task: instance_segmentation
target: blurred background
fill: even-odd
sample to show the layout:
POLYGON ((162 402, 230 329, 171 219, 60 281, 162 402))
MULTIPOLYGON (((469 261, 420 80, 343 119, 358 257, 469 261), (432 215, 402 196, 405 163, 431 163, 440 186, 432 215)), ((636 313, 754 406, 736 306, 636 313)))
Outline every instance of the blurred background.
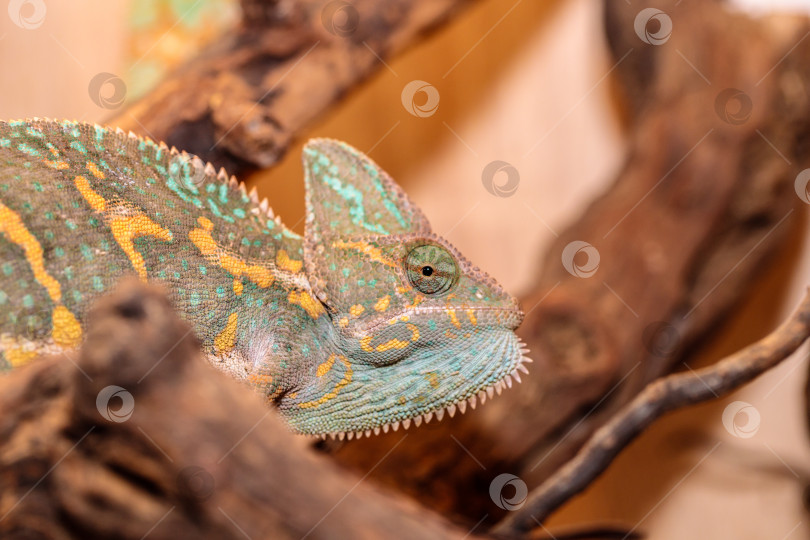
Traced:
MULTIPOLYGON (((624 158, 624 138, 610 75, 612 64, 605 47, 599 3, 589 0, 535 0, 511 2, 488 0, 476 3, 441 30, 393 60, 310 129, 306 135, 339 138, 366 152, 400 182, 429 218, 434 228, 517 296, 528 289, 539 269, 544 250, 562 229, 581 215, 592 199, 608 187, 624 158), (521 179, 513 197, 494 197, 482 184, 482 169, 495 159, 510 163, 521 179), (420 118, 402 107, 402 88, 415 79, 435 86, 440 100, 434 114, 420 118)), ((808 352, 804 347, 793 358, 726 399, 668 415, 637 440, 586 493, 565 506, 546 525, 551 528, 587 523, 610 523, 647 532, 651 538, 810 538, 807 486, 810 480, 810 456, 803 398, 808 352), (720 421, 725 407, 735 400, 753 404, 760 418, 754 437, 733 437, 720 421)), ((114 2, 46 0, 44 4, 11 0, 8 17, 0 16, 0 117, 8 119, 38 116, 104 123, 111 110, 144 93, 166 73, 238 20, 238 8, 232 0, 119 0, 114 2), (126 85, 125 102, 98 102, 87 89, 99 74, 120 78, 126 85), (13 22, 13 10, 25 10, 28 29, 13 22)), ((723 328, 689 363, 692 368, 707 364, 765 334, 794 309, 810 280, 810 256, 807 235, 796 233, 791 253, 774 262, 723 328)), ((277 214, 296 231, 303 232, 304 197, 299 140, 278 166, 243 179, 268 198, 277 214)), ((735 6, 756 15, 776 11, 810 13, 810 0, 734 2, 735 6)))

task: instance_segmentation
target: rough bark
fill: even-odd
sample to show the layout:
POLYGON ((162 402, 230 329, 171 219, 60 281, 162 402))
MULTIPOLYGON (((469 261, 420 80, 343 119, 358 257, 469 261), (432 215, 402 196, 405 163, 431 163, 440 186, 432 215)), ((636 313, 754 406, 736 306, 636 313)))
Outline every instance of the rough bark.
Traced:
MULTIPOLYGON (((427 505, 477 521, 485 513, 494 520, 498 513, 485 493, 493 477, 504 472, 517 474, 531 486, 538 484, 569 459, 595 429, 609 419, 650 381, 678 366, 678 360, 742 298, 760 269, 800 220, 794 180, 806 157, 810 122, 810 40, 802 40, 810 27, 805 19, 755 20, 730 12, 713 1, 654 2, 672 19, 674 30, 667 42, 658 46, 645 43, 634 33, 634 18, 648 3, 605 2, 608 37, 625 95, 631 99, 629 153, 615 183, 548 249, 535 291, 521 299, 528 316, 519 331, 536 363, 524 383, 472 414, 420 428, 401 446, 398 462, 380 465, 373 476, 414 496, 427 505), (597 272, 587 279, 570 274, 560 262, 565 246, 578 239, 593 245, 601 255, 597 272)), ((399 434, 347 444, 336 451, 339 461, 364 469, 392 446, 399 434)), ((584 265, 587 257, 581 252, 574 264, 584 265)))
POLYGON ((390 495, 346 472, 308 450, 308 439, 290 434, 281 420, 254 395, 204 362, 188 325, 175 316, 163 294, 132 280, 94 309, 86 342, 77 359, 45 358, 0 379, 0 538, 36 538, 161 539, 194 538, 226 539, 263 538, 459 538, 467 533, 401 497, 390 495))
POLYGON ((146 96, 108 120, 109 124, 160 140, 192 153, 238 176, 250 170, 272 166, 278 161, 295 135, 318 116, 341 99, 347 91, 383 67, 381 59, 389 58, 422 35, 440 25, 473 0, 360 0, 350 3, 339 0, 303 0, 295 2, 282 2, 267 0, 243 0, 244 22, 163 81, 146 96))

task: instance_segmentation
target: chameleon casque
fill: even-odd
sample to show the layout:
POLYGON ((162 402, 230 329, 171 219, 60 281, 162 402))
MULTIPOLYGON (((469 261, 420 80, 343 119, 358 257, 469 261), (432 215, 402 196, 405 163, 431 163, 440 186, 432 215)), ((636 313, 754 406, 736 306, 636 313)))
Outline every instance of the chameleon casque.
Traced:
POLYGON ((514 331, 524 317, 515 299, 431 230, 429 223, 393 180, 367 157, 342 142, 315 138, 305 146, 306 221, 304 238, 285 227, 268 206, 236 180, 197 158, 133 134, 83 123, 34 119, 0 123, 0 371, 24 364, 40 354, 65 352, 81 345, 88 306, 127 273, 164 284, 179 314, 191 323, 212 365, 251 385, 275 405, 295 431, 312 435, 353 436, 415 424, 471 407, 512 383, 529 359, 514 331))

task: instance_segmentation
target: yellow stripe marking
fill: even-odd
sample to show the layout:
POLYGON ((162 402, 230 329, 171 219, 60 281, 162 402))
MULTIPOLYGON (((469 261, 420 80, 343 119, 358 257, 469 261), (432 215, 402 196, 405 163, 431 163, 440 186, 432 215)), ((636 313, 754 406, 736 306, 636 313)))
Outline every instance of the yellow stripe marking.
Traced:
POLYGON ((340 240, 333 243, 331 247, 343 249, 353 249, 368 256, 370 260, 381 263, 390 267, 398 267, 399 265, 384 256, 380 248, 373 246, 366 242, 358 241, 349 242, 340 240))
POLYGON ((389 308, 390 302, 390 295, 385 295, 378 300, 374 305, 374 309, 379 312, 383 312, 389 308))
POLYGON ((276 258, 276 266, 281 269, 293 273, 297 273, 301 271, 303 264, 302 260, 295 260, 290 258, 286 251, 282 249, 278 251, 276 258))
POLYGON ((74 183, 79 191, 91 207, 98 212, 104 212, 106 209, 106 200, 100 195, 92 190, 86 177, 79 175, 74 178, 74 183))
MULTIPOLYGON (((58 281, 51 276, 45 268, 42 247, 36 238, 28 231, 19 215, 0 202, 0 232, 6 235, 10 241, 23 249, 25 258, 31 268, 35 278, 46 290, 51 300, 55 304, 52 314, 52 336, 56 344, 65 347, 72 348, 78 346, 82 338, 82 332, 81 327, 73 313, 61 304, 61 287, 58 281)), ((27 356, 14 356, 19 361, 26 361, 27 356)), ((12 356, 18 353, 10 352, 12 356)))
POLYGON ((58 170, 65 170, 69 168, 68 162, 60 161, 44 160, 44 164, 49 167, 58 170))
MULTIPOLYGON (((147 275, 145 262, 140 252, 135 249, 133 239, 142 236, 151 236, 166 242, 172 241, 173 237, 171 231, 162 227, 139 210, 125 203, 118 201, 109 202, 91 188, 89 181, 86 177, 79 175, 74 178, 74 183, 79 191, 93 210, 103 214, 116 241, 128 257, 132 265, 142 281, 146 281, 147 275), (123 216, 118 213, 112 214, 115 209, 127 209, 123 216)), ((87 167, 96 177, 103 178, 103 174, 92 162, 88 162, 87 167)))
POLYGON ((62 305, 57 305, 54 309, 52 315, 52 335, 53 339, 56 344, 66 348, 74 348, 80 345, 82 338, 82 330, 78 321, 71 311, 62 305))
POLYGON ((461 329, 461 324, 456 314, 455 310, 450 309, 452 310, 448 310, 448 314, 452 324, 457 328, 461 329))
POLYGON ((38 353, 31 343, 25 344, 21 344, 14 339, 9 337, 4 337, 0 343, 0 350, 2 350, 5 358, 11 365, 14 368, 27 364, 37 357, 38 353))
POLYGON ((216 336, 214 341, 215 349, 218 354, 226 353, 233 349, 235 344, 238 319, 238 313, 231 313, 223 330, 216 336))
POLYGON ((87 162, 86 167, 96 178, 100 179, 104 179, 105 177, 104 173, 102 172, 94 162, 87 162))
POLYGON ((275 278, 271 270, 263 266, 250 264, 231 254, 226 250, 218 245, 212 236, 213 224, 209 219, 201 216, 197 220, 200 227, 189 231, 189 238, 199 251, 215 264, 221 267, 235 277, 234 286, 234 292, 239 296, 242 292, 241 278, 245 277, 261 288, 269 288, 273 283, 275 278))
POLYGON ((325 376, 331 369, 334 365, 336 359, 343 363, 346 369, 345 373, 342 379, 335 385, 334 389, 316 400, 301 403, 297 406, 301 408, 312 408, 321 405, 337 396, 341 389, 352 381, 353 371, 350 363, 346 357, 342 355, 337 355, 333 353, 325 363, 319 366, 316 373, 320 377, 325 376), (329 364, 327 368, 321 369, 324 365, 329 364))
POLYGON ((288 298, 288 302, 299 306, 305 310, 313 319, 317 319, 321 315, 325 313, 325 309, 321 303, 313 298, 307 291, 297 291, 294 289, 290 291, 288 298))
POLYGON ((47 290, 52 301, 58 304, 61 300, 61 288, 59 282, 47 273, 44 264, 42 247, 34 236, 28 231, 19 215, 0 202, 0 233, 5 233, 11 242, 15 243, 23 249, 27 261, 31 267, 36 280, 47 290))
MULTIPOLYGON (((408 341, 404 341, 394 338, 386 342, 375 347, 371 346, 371 342, 374 338, 373 334, 362 338, 359 341, 362 350, 369 352, 385 352, 394 349, 404 349, 410 344, 408 341)), ((416 342, 420 337, 420 333, 418 327, 411 323, 406 324, 406 326, 412 333, 411 342, 416 342)))

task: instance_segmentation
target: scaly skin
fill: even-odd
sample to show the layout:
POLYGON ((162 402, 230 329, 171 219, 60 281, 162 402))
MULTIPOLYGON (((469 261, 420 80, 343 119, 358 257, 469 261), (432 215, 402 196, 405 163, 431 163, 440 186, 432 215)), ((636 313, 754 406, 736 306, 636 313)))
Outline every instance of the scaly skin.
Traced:
POLYGON ((500 390, 527 360, 513 331, 523 318, 515 300, 432 231, 426 219, 394 182, 368 158, 341 142, 317 139, 304 148, 307 195, 306 233, 304 239, 283 226, 270 210, 233 179, 196 158, 130 134, 81 123, 34 120, 0 124, 0 370, 22 365, 40 354, 71 350, 81 345, 87 307, 126 273, 164 284, 180 314, 192 324, 212 364, 251 385, 276 406, 296 432, 319 435, 368 434, 455 412, 500 390))

